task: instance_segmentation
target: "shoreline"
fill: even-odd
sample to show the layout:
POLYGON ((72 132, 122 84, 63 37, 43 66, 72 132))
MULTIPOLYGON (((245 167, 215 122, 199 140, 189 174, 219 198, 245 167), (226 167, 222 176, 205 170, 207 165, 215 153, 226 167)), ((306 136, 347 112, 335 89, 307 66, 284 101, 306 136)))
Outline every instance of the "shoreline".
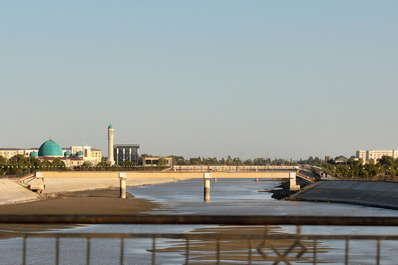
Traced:
MULTIPOLYGON (((150 212, 162 209, 161 204, 153 202, 149 200, 140 198, 136 198, 131 194, 127 192, 127 199, 120 199, 120 179, 103 179, 91 178, 87 179, 67 178, 57 178, 51 179, 49 178, 45 180, 46 190, 40 195, 35 192, 29 190, 18 183, 17 180, 7 179, 0 179, 0 214, 134 214, 150 212)), ((183 179, 166 178, 139 178, 127 180, 127 187, 131 187, 160 184, 164 183, 181 181, 183 179)))
MULTIPOLYGON (((105 178, 48 178, 44 180, 45 189, 41 195, 22 186, 17 179, 11 179, 5 178, 0 180, 0 207, 6 205, 12 205, 32 202, 44 200, 50 197, 55 197, 62 194, 74 192, 96 191, 105 190, 114 190, 120 188, 120 180, 116 178, 109 179, 105 178)), ((150 185, 181 181, 185 179, 167 178, 162 177, 160 178, 143 178, 127 179, 126 187, 132 187, 146 185, 150 185)))
POLYGON ((312 184, 300 191, 286 198, 286 200, 299 201, 309 201, 331 203, 340 203, 388 209, 394 210, 398 210, 398 183, 389 182, 357 181, 320 181, 312 184))
POLYGON ((159 210, 162 208, 161 204, 153 202, 149 200, 140 198, 134 198, 133 194, 127 193, 127 199, 121 199, 119 196, 120 190, 104 189, 102 190, 95 190, 71 192, 59 193, 40 200, 30 201, 23 203, 0 205, 0 214, 83 214, 136 214, 159 210))

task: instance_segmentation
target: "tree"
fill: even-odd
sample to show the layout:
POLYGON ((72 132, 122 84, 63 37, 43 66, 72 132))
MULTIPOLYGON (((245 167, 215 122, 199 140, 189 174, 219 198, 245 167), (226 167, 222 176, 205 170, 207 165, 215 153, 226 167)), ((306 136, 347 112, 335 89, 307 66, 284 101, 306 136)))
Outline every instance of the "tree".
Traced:
POLYGON ((164 158, 159 158, 157 165, 158 166, 166 166, 167 164, 167 160, 164 158))
POLYGON ((379 163, 383 166, 387 168, 389 168, 393 166, 395 161, 394 162, 394 158, 390 156, 384 156, 380 159, 379 163))
POLYGON ((226 165, 232 165, 233 163, 232 158, 229 156, 228 156, 226 161, 226 165))
POLYGON ((233 164, 236 165, 242 165, 242 160, 241 162, 240 158, 236 157, 238 158, 234 158, 232 161, 233 164))
MULTIPOLYGON (((53 167, 60 168, 65 168, 65 163, 61 160, 57 158, 58 159, 54 159, 51 164, 52 164, 53 167)), ((84 163, 86 163, 85 161, 84 163)))
POLYGON ((85 162, 81 165, 84 167, 92 167, 93 166, 92 162, 88 161, 83 161, 85 162))
POLYGON ((250 159, 248 159, 244 161, 244 165, 253 165, 253 161, 250 159))
POLYGON ((6 172, 6 166, 7 162, 6 158, 5 158, 2 156, 0 156, 0 174, 4 175, 6 172))
POLYGON ((124 167, 135 167, 136 165, 134 161, 126 160, 127 161, 122 161, 119 165, 119 166, 124 167))
POLYGON ((201 165, 201 161, 202 162, 200 157, 196 158, 190 158, 189 163, 191 165, 201 165))
POLYGON ((173 165, 186 165, 186 162, 183 156, 171 156, 173 161, 173 165))
POLYGON ((24 157, 25 156, 18 154, 20 155, 16 155, 10 158, 8 161, 9 170, 11 174, 18 174, 23 173, 28 171, 29 162, 28 158, 24 157))

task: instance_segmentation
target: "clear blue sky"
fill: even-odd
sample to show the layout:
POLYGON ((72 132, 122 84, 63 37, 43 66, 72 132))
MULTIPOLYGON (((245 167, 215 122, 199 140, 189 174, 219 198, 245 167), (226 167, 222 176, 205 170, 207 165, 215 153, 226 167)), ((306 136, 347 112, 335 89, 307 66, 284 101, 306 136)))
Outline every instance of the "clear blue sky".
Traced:
POLYGON ((107 127, 111 122, 115 128, 115 143, 137 143, 141 145, 141 152, 155 155, 214 156, 220 157, 230 155, 245 158, 264 157, 301 158, 330 155, 354 155, 356 149, 398 149, 397 101, 398 95, 398 1, 278 1, 51 1, 0 1, 0 129, 0 147, 37 147, 50 137, 65 147, 85 143, 103 150, 107 154, 107 127))

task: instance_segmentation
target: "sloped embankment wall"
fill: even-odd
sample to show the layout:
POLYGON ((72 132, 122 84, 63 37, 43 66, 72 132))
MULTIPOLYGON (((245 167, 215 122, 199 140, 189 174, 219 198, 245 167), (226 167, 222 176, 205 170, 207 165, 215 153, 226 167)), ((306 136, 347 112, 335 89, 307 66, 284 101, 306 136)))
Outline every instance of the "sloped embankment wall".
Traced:
POLYGON ((385 208, 398 209, 398 183, 388 182, 357 181, 356 181, 324 181, 322 182, 318 182, 310 186, 306 189, 292 196, 293 199, 309 201, 335 202, 356 204, 368 206, 381 207, 385 208))

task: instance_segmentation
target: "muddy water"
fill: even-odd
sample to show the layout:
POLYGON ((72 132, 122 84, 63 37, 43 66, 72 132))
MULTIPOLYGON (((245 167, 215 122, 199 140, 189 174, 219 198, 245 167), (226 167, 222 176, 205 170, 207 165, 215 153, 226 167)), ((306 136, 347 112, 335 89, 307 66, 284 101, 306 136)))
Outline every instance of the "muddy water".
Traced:
MULTIPOLYGON (((203 180, 189 180, 181 182, 131 188, 130 191, 136 196, 166 203, 169 208, 168 213, 190 214, 239 215, 300 215, 309 216, 313 215, 324 216, 398 216, 398 211, 386 209, 344 204, 330 203, 279 201, 271 198, 271 193, 261 192, 279 187, 279 181, 256 181, 248 179, 220 179, 216 182, 211 181, 211 202, 206 204, 203 200, 203 180)), ((303 234, 319 234, 334 235, 338 234, 369 235, 375 234, 388 235, 398 235, 398 228, 392 227, 339 227, 305 226, 301 229, 303 234)), ((376 264, 376 241, 351 241, 349 247, 350 253, 349 264, 376 264)), ((345 264, 345 242, 341 241, 320 242, 319 247, 322 251, 318 255, 320 261, 336 264, 345 264)), ((381 243, 381 264, 398 264, 397 243, 385 241, 381 243)), ((289 233, 294 233, 297 228, 290 226, 282 226, 282 232, 289 233)), ((220 233, 224 229, 218 229, 220 233)), ((194 229, 190 231, 198 231, 194 229)))
MULTIPOLYGON (((149 199, 163 204, 162 210, 153 212, 155 214, 209 214, 220 215, 224 214, 243 215, 312 215, 335 216, 398 216, 398 211, 352 205, 302 202, 279 201, 272 199, 270 193, 260 191, 272 189, 280 184, 276 181, 262 181, 256 182, 250 179, 220 179, 216 182, 211 181, 211 203, 203 203, 203 180, 189 180, 180 182, 130 188, 127 190, 137 197, 149 199)), ((165 225, 161 226, 145 225, 94 225, 64 230, 60 232, 76 233, 170 233, 218 230, 222 232, 225 227, 203 226, 181 226, 165 225)), ((104 240, 94 239, 91 244, 91 264, 120 264, 120 240, 104 240)), ((27 252, 28 256, 27 264, 55 264, 55 239, 29 239, 27 252)), ((398 229, 389 227, 384 228, 352 227, 315 227, 307 226, 302 229, 303 234, 375 234, 398 235, 398 229)), ((140 240, 132 239, 125 241, 124 259, 126 264, 150 264, 151 253, 147 251, 151 248, 152 240, 140 240)), ((67 239, 62 239, 60 244, 61 248, 60 264, 86 264, 86 244, 85 240, 67 239)), ((350 264, 375 264, 376 247, 374 241, 350 243, 350 264)), ((22 248, 20 239, 0 240, 0 264, 22 264, 22 248)), ((318 247, 323 251, 319 256, 321 261, 336 264, 344 264, 344 242, 332 241, 321 241, 318 247)), ((179 241, 163 240, 157 240, 157 248, 165 250, 157 256, 157 264, 183 264, 185 260, 183 254, 169 251, 179 247, 179 241)), ((397 244, 392 242, 382 242, 382 264, 398 264, 397 244)), ((296 232, 294 227, 284 226, 277 228, 279 232, 287 233, 296 232)), ((201 247, 203 253, 197 254, 199 263, 204 263, 203 254, 207 250, 201 247)), ((247 261, 242 263, 232 259, 228 264, 247 264, 247 261)), ((215 261, 211 257, 207 257, 210 263, 215 261)), ((264 264, 259 261, 252 264, 264 264)))

